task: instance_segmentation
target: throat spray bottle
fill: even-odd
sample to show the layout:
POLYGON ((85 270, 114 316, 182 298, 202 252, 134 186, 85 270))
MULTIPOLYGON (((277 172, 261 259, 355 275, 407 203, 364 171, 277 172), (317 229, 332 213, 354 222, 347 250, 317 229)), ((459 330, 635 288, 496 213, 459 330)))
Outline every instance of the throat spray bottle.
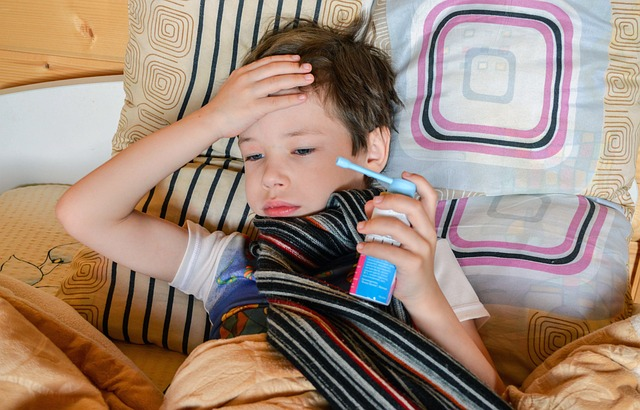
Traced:
MULTIPOLYGON (((396 280, 396 266, 385 260, 364 255, 360 255, 350 290, 350 294, 379 304, 388 305, 391 300, 396 280)), ((414 183, 400 178, 391 178, 357 165, 342 157, 338 157, 336 164, 340 167, 353 170, 380 181, 386 184, 388 193, 396 193, 414 197, 416 193, 416 187, 414 183)), ((370 219, 380 216, 395 217, 407 225, 411 225, 405 215, 391 210, 383 210, 375 208, 370 219)), ((401 244, 390 236, 369 234, 365 236, 365 242, 389 243, 397 247, 401 244)))

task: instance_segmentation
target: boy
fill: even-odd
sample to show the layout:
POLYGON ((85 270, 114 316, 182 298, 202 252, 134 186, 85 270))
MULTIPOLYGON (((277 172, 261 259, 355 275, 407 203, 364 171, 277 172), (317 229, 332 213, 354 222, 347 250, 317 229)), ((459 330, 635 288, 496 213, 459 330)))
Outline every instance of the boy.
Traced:
MULTIPOLYGON (((334 162, 339 155, 376 172, 382 171, 387 161, 394 106, 399 102, 394 90, 394 76, 386 56, 357 38, 358 26, 333 31, 306 21, 267 35, 247 58, 244 66, 233 72, 215 97, 205 106, 179 121, 137 142, 88 175, 68 190, 57 206, 57 215, 69 233, 94 250, 137 271, 168 281, 173 285, 204 300, 217 330, 228 312, 263 306, 265 302, 250 277, 237 283, 235 290, 221 286, 228 279, 234 283, 238 276, 219 270, 220 260, 235 261, 246 245, 242 236, 208 232, 191 222, 185 228, 133 210, 139 199, 165 177, 221 138, 239 137, 239 146, 245 162, 247 200, 252 210, 260 216, 271 218, 291 218, 314 214, 324 209, 330 196, 337 191, 369 188, 369 181, 356 172, 337 167, 334 162)), ((393 295, 403 303, 417 329, 442 347, 494 390, 501 392, 503 387, 476 330, 475 320, 487 315, 452 256, 442 240, 437 247, 434 220, 437 195, 423 177, 406 173, 402 177, 416 184, 421 200, 395 195, 376 196, 365 205, 369 216, 374 206, 404 212, 411 223, 411 228, 390 218, 378 218, 357 224, 359 233, 390 235, 402 243, 401 247, 370 243, 358 243, 357 252, 388 260, 397 266, 397 285, 393 295), (434 257, 437 252, 441 275, 456 293, 461 286, 467 291, 459 304, 459 320, 443 293, 434 273, 434 257), (464 310, 469 304, 474 307, 468 316, 464 310)))

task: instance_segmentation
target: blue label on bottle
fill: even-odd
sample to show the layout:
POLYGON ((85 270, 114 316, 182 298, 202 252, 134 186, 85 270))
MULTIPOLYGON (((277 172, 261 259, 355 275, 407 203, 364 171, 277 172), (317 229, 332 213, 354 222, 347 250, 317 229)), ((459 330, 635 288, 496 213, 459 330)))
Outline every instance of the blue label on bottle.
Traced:
POLYGON ((351 294, 374 302, 386 305, 390 303, 395 284, 396 272, 396 266, 387 261, 369 256, 361 255, 358 262, 350 290, 351 294))

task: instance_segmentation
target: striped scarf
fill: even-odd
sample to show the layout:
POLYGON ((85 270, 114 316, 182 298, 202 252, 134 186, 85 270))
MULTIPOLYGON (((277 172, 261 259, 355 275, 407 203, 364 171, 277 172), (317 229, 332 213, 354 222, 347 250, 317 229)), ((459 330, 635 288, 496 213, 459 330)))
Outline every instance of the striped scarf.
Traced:
POLYGON ((498 396, 440 348, 410 326, 408 317, 401 303, 394 299, 389 308, 382 308, 357 298, 319 278, 324 270, 335 268, 340 264, 354 265, 356 259, 355 245, 363 239, 356 229, 356 224, 365 219, 364 203, 379 193, 378 189, 345 191, 333 194, 325 211, 312 216, 296 218, 258 218, 254 221, 261 234, 251 247, 256 257, 256 278, 258 289, 268 298, 268 340, 303 373, 335 408, 400 408, 404 409, 423 408, 510 408, 498 396))

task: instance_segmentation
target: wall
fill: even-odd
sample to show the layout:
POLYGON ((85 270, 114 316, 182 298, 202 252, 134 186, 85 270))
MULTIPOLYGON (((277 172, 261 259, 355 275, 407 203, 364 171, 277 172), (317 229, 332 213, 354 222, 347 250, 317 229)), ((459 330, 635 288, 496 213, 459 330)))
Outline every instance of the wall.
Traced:
POLYGON ((21 85, 47 81, 89 76, 118 74, 122 74, 127 35, 127 0, 0 0, 0 89, 21 85))

